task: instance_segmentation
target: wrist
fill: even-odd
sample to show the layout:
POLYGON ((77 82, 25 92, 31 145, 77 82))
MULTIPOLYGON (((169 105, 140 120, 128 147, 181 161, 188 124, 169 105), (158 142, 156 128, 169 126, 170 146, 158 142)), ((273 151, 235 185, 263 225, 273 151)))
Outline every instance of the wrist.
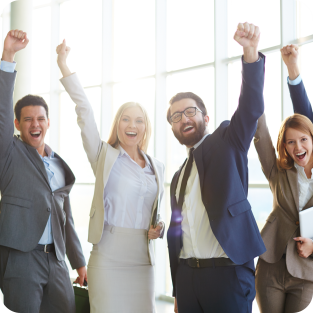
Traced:
POLYGON ((2 56, 2 60, 4 61, 13 63, 14 62, 15 52, 12 52, 4 50, 2 56))
POLYGON ((297 64, 294 65, 286 67, 288 68, 289 79, 291 80, 295 80, 300 74, 300 71, 297 65, 297 64))
POLYGON ((259 57, 258 53, 258 49, 254 47, 246 47, 248 48, 243 48, 244 54, 244 61, 248 63, 253 63, 257 61, 259 57))

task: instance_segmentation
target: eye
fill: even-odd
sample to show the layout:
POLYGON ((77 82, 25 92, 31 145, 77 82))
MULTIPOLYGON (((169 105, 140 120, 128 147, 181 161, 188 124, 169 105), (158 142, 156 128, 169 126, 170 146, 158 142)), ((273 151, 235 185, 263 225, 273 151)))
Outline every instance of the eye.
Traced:
POLYGON ((127 122, 129 120, 127 118, 123 118, 122 121, 127 122))
POLYGON ((302 138, 302 141, 307 141, 307 138, 302 138))
POLYGON ((143 120, 137 120, 137 123, 143 123, 143 120))
POLYGON ((295 142, 293 141, 288 141, 287 144, 293 144, 295 142))

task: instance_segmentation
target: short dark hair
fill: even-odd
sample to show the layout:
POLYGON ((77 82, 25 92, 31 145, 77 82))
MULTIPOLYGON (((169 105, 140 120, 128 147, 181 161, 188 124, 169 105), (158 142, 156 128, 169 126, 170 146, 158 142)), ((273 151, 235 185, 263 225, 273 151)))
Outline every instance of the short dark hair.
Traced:
POLYGON ((182 92, 178 93, 174 96, 173 96, 169 102, 170 105, 167 111, 167 120, 171 125, 171 119, 170 121, 171 114, 170 109, 172 104, 183 99, 193 99, 196 103, 198 107, 203 113, 205 115, 207 115, 207 110, 202 99, 198 96, 195 94, 191 92, 182 92))
POLYGON ((44 99, 42 97, 34 95, 28 95, 18 100, 14 108, 15 115, 17 120, 20 122, 22 108, 26 107, 27 106, 41 106, 45 108, 47 118, 49 118, 49 111, 48 106, 44 99))

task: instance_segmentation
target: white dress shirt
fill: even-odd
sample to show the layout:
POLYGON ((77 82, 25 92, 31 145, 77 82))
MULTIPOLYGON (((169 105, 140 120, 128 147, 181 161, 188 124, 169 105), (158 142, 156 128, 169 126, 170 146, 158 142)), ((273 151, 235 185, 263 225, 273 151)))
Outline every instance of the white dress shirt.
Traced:
MULTIPOLYGON (((180 258, 194 258, 202 259, 223 257, 228 258, 216 238, 211 228, 207 212, 202 201, 200 181, 195 161, 194 159, 193 162, 190 175, 187 182, 184 200, 182 208, 182 230, 183 246, 180 254, 180 258)), ((176 195, 177 202, 179 198, 179 193, 185 169, 185 165, 182 170, 179 178, 175 195, 176 195)), ((196 149, 201 144, 208 134, 207 134, 192 148, 196 149)), ((189 156, 189 150, 187 147, 187 153, 189 156)))
POLYGON ((104 206, 105 210, 104 225, 108 225, 127 228, 140 229, 144 229, 149 230, 153 204, 157 193, 157 183, 153 168, 144 152, 141 152, 145 160, 145 167, 141 168, 127 153, 120 145, 119 147, 120 153, 112 168, 108 181, 104 190, 104 206))

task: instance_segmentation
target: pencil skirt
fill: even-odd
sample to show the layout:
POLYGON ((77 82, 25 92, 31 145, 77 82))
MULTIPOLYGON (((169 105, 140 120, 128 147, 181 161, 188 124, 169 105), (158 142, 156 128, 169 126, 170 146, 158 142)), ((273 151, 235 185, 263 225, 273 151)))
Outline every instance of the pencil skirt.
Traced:
POLYGON ((155 313, 154 278, 154 269, 150 262, 148 251, 147 234, 147 230, 125 228, 105 225, 102 237, 99 243, 93 246, 88 265, 88 276, 89 296, 91 313, 155 313))

